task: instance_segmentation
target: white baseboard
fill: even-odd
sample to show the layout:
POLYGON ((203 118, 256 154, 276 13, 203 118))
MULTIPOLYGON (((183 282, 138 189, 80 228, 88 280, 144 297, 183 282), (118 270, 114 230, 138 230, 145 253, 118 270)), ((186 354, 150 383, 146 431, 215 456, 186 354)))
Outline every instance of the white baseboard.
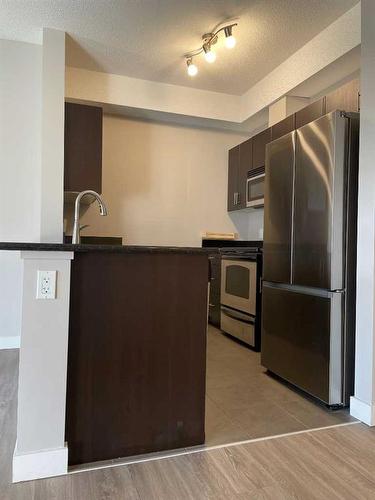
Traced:
POLYGON ((355 397, 350 397, 350 414, 354 417, 360 420, 370 426, 375 426, 375 405, 366 403, 355 397))
POLYGON ((16 336, 2 337, 0 335, 0 350, 7 349, 12 349, 19 348, 20 346, 20 336, 16 336))
POLYGON ((19 453, 15 449, 13 457, 13 483, 67 474, 68 466, 68 449, 66 446, 62 448, 47 450, 43 450, 38 452, 25 454, 19 453))

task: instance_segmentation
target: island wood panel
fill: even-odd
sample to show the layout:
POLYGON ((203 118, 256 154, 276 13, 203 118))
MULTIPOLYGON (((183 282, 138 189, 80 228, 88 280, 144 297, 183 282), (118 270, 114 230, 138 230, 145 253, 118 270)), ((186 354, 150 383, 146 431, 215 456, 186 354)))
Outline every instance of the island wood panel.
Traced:
POLYGON ((206 349, 208 258, 205 254, 127 254, 104 252, 76 253, 72 263, 66 430, 70 465, 202 444, 204 440, 206 349))

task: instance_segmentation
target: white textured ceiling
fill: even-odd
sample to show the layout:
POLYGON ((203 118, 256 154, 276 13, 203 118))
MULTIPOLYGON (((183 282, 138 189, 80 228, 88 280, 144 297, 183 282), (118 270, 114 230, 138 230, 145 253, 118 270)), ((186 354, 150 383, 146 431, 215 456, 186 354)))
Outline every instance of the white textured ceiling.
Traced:
POLYGON ((16 39, 31 42, 39 42, 43 26, 67 31, 67 65, 150 80, 233 94, 243 93, 355 4, 357 0, 29 0, 0 0, 0 38, 16 39), (234 49, 228 50, 219 42, 217 46, 217 61, 209 66, 201 55, 195 60, 200 72, 194 79, 186 74, 183 54, 200 46, 200 36, 222 22, 237 17, 239 24, 234 33, 238 42, 234 49))

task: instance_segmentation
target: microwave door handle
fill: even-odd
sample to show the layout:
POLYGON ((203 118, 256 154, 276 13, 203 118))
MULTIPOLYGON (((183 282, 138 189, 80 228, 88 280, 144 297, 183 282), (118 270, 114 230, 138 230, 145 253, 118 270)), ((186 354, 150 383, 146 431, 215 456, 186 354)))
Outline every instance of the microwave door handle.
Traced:
POLYGON ((248 182, 251 181, 256 180, 262 178, 263 178, 265 177, 265 173, 262 173, 262 174, 255 176, 251 177, 253 176, 248 177, 248 182))

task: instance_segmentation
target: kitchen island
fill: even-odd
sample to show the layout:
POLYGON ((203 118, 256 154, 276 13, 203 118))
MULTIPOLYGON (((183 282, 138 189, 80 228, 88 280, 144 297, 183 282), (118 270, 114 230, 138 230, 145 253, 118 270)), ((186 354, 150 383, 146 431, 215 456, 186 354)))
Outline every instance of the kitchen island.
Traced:
POLYGON ((200 248, 52 244, 0 243, 0 250, 19 250, 24 261, 24 275, 17 447, 14 456, 14 481, 65 473, 68 466, 170 449, 183 448, 204 443, 207 295, 209 272, 208 251, 200 248), (56 300, 37 300, 35 294, 38 270, 57 270, 56 300), (38 462, 37 467, 26 463, 34 453, 38 462), (64 455, 57 459, 50 454, 63 451, 64 455), (59 417, 61 409, 65 419, 59 417))

